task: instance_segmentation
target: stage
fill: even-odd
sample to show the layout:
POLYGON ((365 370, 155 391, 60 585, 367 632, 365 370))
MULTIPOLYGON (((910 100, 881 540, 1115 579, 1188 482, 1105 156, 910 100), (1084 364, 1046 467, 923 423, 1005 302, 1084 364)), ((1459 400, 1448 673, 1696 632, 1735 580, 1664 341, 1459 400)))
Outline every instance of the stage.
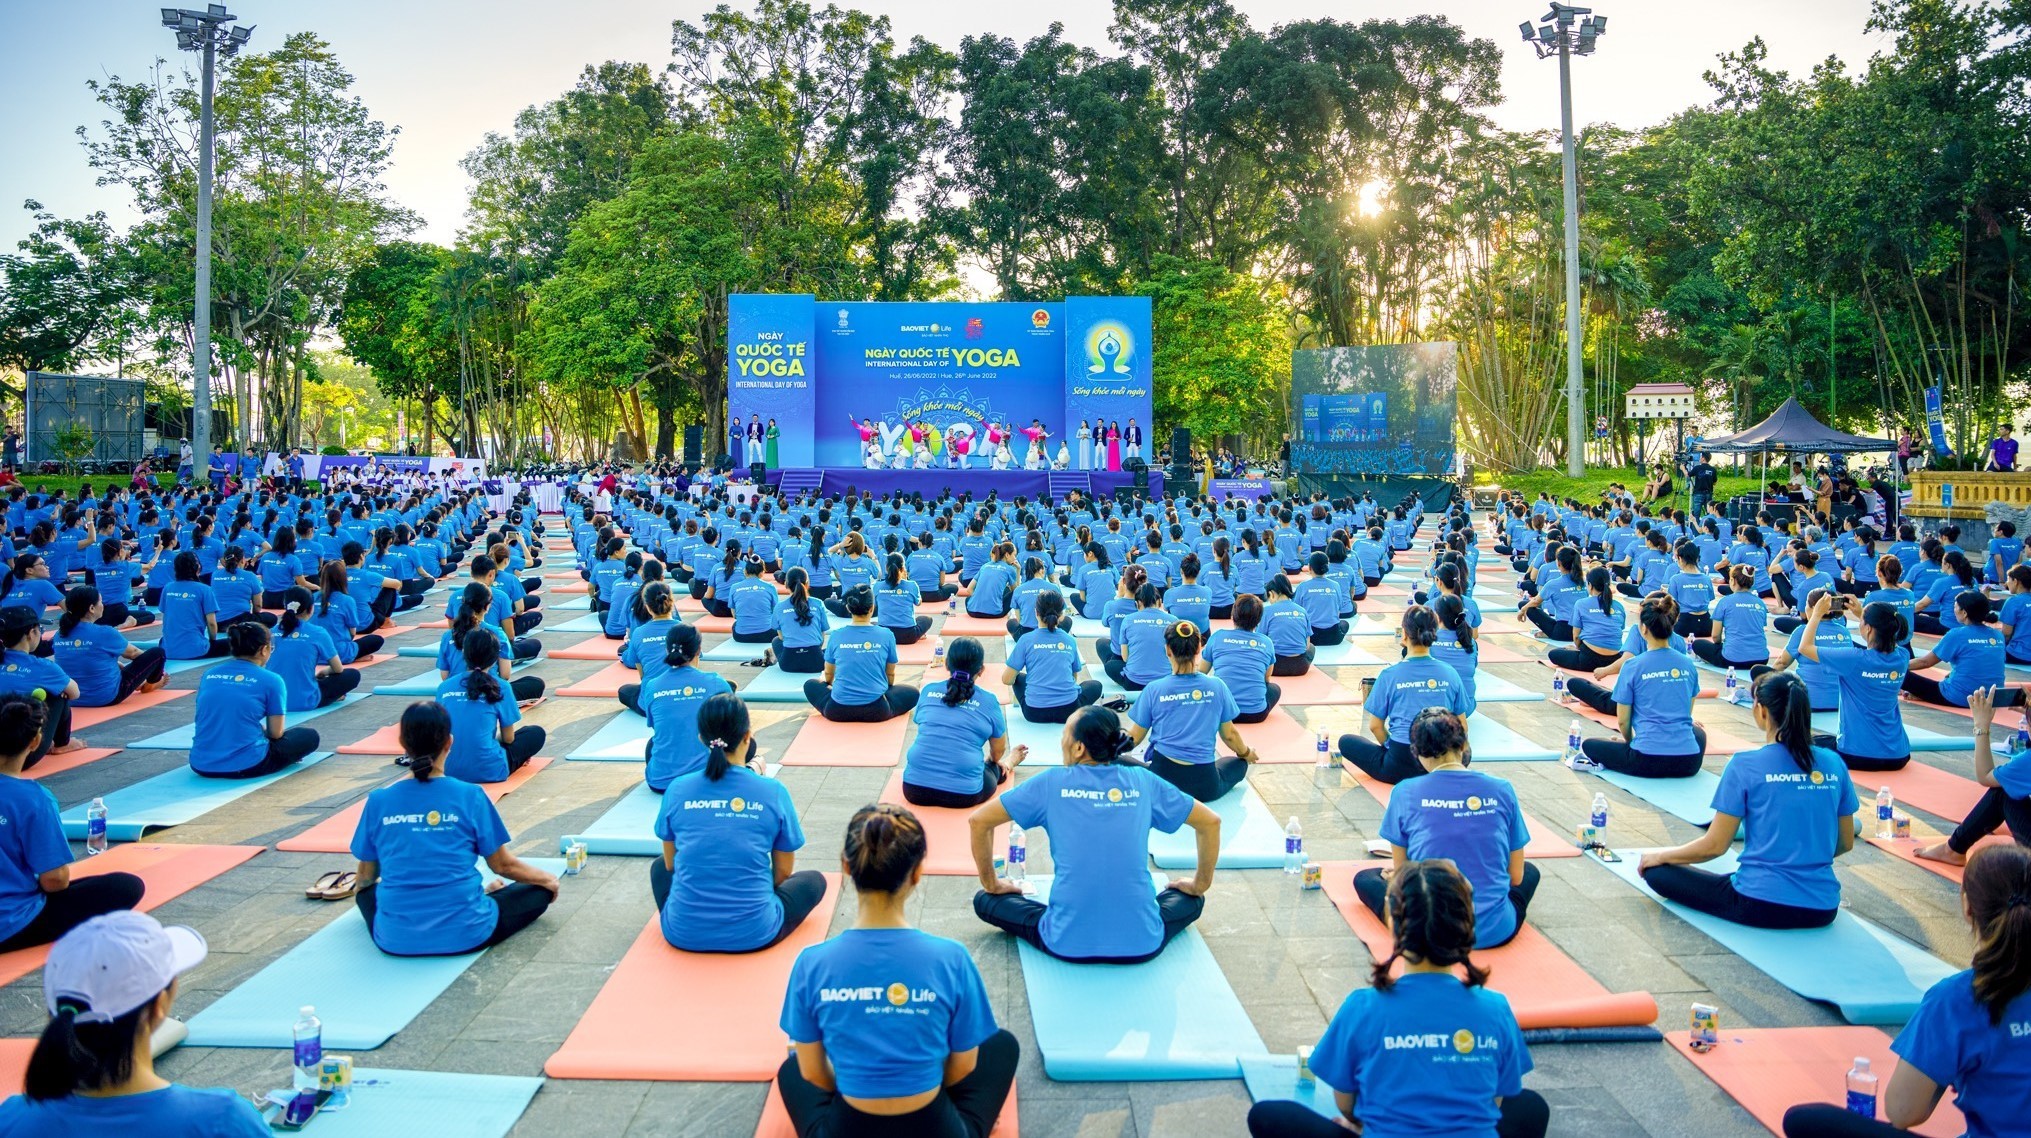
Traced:
MULTIPOLYGON (((886 497, 896 493, 919 494, 930 500, 949 490, 953 495, 968 494, 979 500, 991 492, 1006 500, 1021 495, 1035 500, 1050 493, 1054 482, 1062 492, 1074 488, 1088 490, 1095 496, 1112 497, 1118 489, 1133 489, 1136 475, 1123 471, 1048 471, 969 469, 915 469, 899 470, 853 467, 769 469, 765 477, 772 487, 781 483, 787 474, 792 490, 817 484, 818 492, 827 496, 855 491, 886 497)), ((1165 490, 1162 470, 1153 467, 1148 470, 1148 497, 1159 498, 1165 490)))

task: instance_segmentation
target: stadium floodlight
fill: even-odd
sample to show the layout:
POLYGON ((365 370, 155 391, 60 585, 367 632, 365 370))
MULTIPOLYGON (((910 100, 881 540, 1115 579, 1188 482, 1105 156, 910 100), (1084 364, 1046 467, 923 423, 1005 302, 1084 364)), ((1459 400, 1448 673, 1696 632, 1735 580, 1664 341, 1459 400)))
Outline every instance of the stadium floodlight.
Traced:
POLYGON ((209 4, 205 11, 165 8, 159 10, 162 25, 176 33, 178 49, 202 53, 195 260, 192 429, 193 478, 203 478, 211 453, 212 410, 210 321, 213 171, 215 162, 213 103, 215 60, 220 53, 230 58, 249 41, 253 27, 229 28, 237 19, 224 4, 209 4))
POLYGON ((1605 29, 1606 17, 1594 15, 1592 9, 1554 2, 1531 36, 1529 24, 1523 25, 1526 41, 1531 43, 1540 59, 1557 57, 1560 71, 1566 291, 1567 373, 1567 476, 1576 478, 1583 475, 1586 415, 1582 354, 1583 344, 1579 254, 1576 138, 1573 125, 1570 60, 1573 55, 1591 55, 1605 29))

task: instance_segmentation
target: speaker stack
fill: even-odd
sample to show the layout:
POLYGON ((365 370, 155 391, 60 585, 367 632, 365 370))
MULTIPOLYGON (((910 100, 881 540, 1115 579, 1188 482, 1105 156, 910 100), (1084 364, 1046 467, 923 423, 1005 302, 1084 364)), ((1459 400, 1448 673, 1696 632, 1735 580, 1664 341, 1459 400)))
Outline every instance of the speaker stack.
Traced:
POLYGON ((1188 428, 1178 427, 1173 430, 1170 452, 1171 464, 1167 472, 1167 492, 1175 487, 1190 486, 1193 482, 1191 459, 1191 433, 1188 428))

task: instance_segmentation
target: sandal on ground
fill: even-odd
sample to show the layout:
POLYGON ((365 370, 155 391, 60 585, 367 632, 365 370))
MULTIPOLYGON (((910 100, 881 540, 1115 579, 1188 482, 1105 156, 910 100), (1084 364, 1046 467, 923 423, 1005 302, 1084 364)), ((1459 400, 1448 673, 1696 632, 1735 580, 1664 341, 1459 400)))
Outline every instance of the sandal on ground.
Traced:
POLYGON ((339 883, 340 879, 347 875, 342 871, 330 871, 319 876, 310 887, 306 887, 305 894, 308 899, 322 899, 325 892, 339 883))
POLYGON ((351 897, 356 893, 357 873, 350 871, 339 873, 336 883, 319 893, 319 899, 330 902, 340 901, 351 897))

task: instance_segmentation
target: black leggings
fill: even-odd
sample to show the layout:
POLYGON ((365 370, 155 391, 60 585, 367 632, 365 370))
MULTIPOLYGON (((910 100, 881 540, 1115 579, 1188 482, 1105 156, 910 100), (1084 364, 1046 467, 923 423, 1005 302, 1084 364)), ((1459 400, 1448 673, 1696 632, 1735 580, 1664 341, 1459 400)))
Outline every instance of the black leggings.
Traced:
POLYGON ((535 700, 543 697, 546 685, 542 677, 530 675, 521 675, 513 678, 507 685, 514 699, 519 703, 535 700))
POLYGON ((1251 724, 1264 722, 1280 701, 1281 691, 1280 686, 1273 683, 1265 683, 1265 705, 1260 711, 1237 714, 1232 722, 1239 724, 1251 724))
POLYGON ((1664 865, 1642 871, 1643 880, 1660 896, 1694 909, 1741 925, 1769 929, 1800 929, 1821 928, 1833 923, 1838 909, 1812 909, 1765 901, 1744 895, 1737 891, 1730 876, 1687 865, 1664 865))
POLYGON ((1698 612, 1682 611, 1674 627, 1674 632, 1683 638, 1710 637, 1714 626, 1710 613, 1704 611, 1698 612))
POLYGON ((373 655, 385 646, 386 640, 383 636, 375 634, 356 635, 353 639, 356 652, 356 660, 373 655))
POLYGON ((547 730, 541 725, 526 724, 517 728, 513 741, 503 745, 508 773, 513 774, 539 753, 547 740, 547 730))
POLYGON ((1637 777, 1658 778, 1689 778, 1702 770, 1707 735, 1699 725, 1692 728, 1700 749, 1697 753, 1686 755, 1656 755, 1644 752, 1619 739, 1585 739, 1582 744, 1583 755, 1609 770, 1637 777))
POLYGON ((1948 846, 1958 853, 1967 854, 1980 839, 2006 825, 2017 844, 2031 846, 2031 800, 2011 797, 2000 788, 1989 788, 1963 821, 1955 829, 1948 839, 1948 846))
POLYGON ((1011 688, 1024 719, 1033 723, 1065 723, 1080 708, 1097 702, 1101 694, 1101 684, 1097 681, 1090 680, 1079 683, 1079 693, 1074 702, 1062 706, 1042 707, 1033 705, 1027 701, 1027 673, 1019 673, 1011 688))
POLYGON ((145 884, 138 876, 118 872, 74 878, 65 889, 45 894, 43 909, 28 925, 0 943, 0 953, 52 943, 70 930, 97 916, 135 908, 144 896, 145 884))
MULTIPOLYGON (((496 906, 496 921, 492 934, 482 942, 462 950, 415 954, 394 954, 382 949, 386 955, 445 956, 460 956, 498 945, 531 924, 547 910, 553 899, 549 891, 534 885, 514 881, 487 895, 496 906)), ((357 890, 355 902, 372 936, 377 910, 376 884, 357 890)))
MULTIPOLYGON (((777 638, 773 629, 764 628, 753 632, 744 632, 736 631, 731 634, 731 640, 738 643, 757 644, 770 644, 777 638)), ((625 637, 609 637, 615 639, 622 639, 625 637)))
POLYGON ((991 763, 983 763, 982 786, 974 792, 958 793, 915 785, 906 780, 902 784, 902 793, 906 802, 914 806, 937 808, 969 809, 992 799, 1009 776, 1009 771, 1004 767, 991 763))
POLYGON ((106 603, 101 619, 95 623, 116 628, 126 624, 130 618, 134 621, 134 627, 141 627, 153 624, 157 618, 154 614, 143 610, 133 609, 128 603, 106 603))
POLYGON ((1337 645, 1343 643, 1350 629, 1350 622, 1344 619, 1329 627, 1311 627, 1310 636, 1313 646, 1324 645, 1337 645))
POLYGON ((1723 670, 1733 668, 1745 672, 1753 667, 1768 665, 1767 649, 1764 657, 1751 660, 1739 660, 1729 659, 1724 653, 1723 645, 1710 640, 1696 639, 1688 642, 1688 646, 1692 653, 1701 660, 1723 670))
POLYGON ((770 645, 776 658, 778 668, 786 673, 797 674, 821 674, 824 666, 822 645, 803 646, 794 648, 786 647, 778 635, 770 645))
POLYGON ((1896 1128, 1887 1122, 1865 1117, 1834 1104, 1813 1103, 1794 1106, 1787 1110, 1782 1120, 1782 1131, 1786 1138, 1909 1138, 1911 1131, 1896 1128))
MULTIPOLYGON (((766 943, 739 952, 760 951, 783 941, 815 910, 824 897, 828 883, 820 871, 807 870, 792 873, 774 886, 774 892, 783 905, 783 920, 774 937, 766 943)), ((661 855, 650 858, 649 873, 652 896, 659 914, 665 906, 672 884, 672 871, 666 867, 661 855)))
POLYGON ((266 757, 254 766, 245 770, 228 773, 195 772, 204 777, 234 780, 257 778, 277 772, 297 763, 318 748, 319 736, 315 730, 305 727, 287 728, 282 736, 270 740, 266 757))
POLYGON ((69 699, 57 694, 49 694, 44 701, 44 722, 40 740, 35 749, 30 752, 23 765, 24 770, 32 768, 56 746, 67 745, 71 740, 71 705, 69 699))
POLYGON ((932 623, 932 618, 927 616, 917 616, 912 625, 906 626, 881 625, 892 633, 898 645, 918 643, 929 631, 932 623))
POLYGON ((1407 744, 1391 739, 1386 747, 1363 735, 1345 734, 1338 741, 1338 750, 1342 757, 1376 781, 1393 784, 1427 773, 1407 744))
MULTIPOLYGON (((1370 911, 1387 926, 1386 899, 1389 883, 1381 867, 1359 870, 1352 879, 1357 896, 1370 911)), ((1527 910, 1541 879, 1540 870, 1533 864, 1525 862, 1523 882, 1508 886, 1508 898, 1516 913, 1516 930, 1520 931, 1527 917, 1527 910)), ((1511 937, 1496 945, 1479 946, 1485 948, 1496 948, 1513 940, 1516 933, 1512 932, 1511 937)))
POLYGON ((1547 637, 1552 640, 1562 642, 1570 642, 1572 638, 1571 626, 1567 621, 1555 619, 1546 614, 1541 604, 1522 611, 1522 615, 1547 637))
POLYGON ((975 892, 974 910, 981 920, 1030 944, 1055 957, 1077 963, 1134 964, 1154 959, 1172 939, 1200 918, 1205 904, 1204 899, 1167 887, 1156 895, 1156 903, 1164 934, 1158 946, 1147 954, 1129 957, 1069 957, 1057 955, 1044 941, 1039 927, 1049 906, 1027 895, 975 892))
POLYGON ((1618 658, 1619 653, 1605 654, 1594 650, 1590 647, 1576 645, 1569 648, 1557 648, 1547 651, 1547 658, 1554 667, 1576 672, 1590 672, 1608 665, 1618 658))
POLYGON ((807 700, 823 717, 836 722, 881 722, 908 714, 915 708, 920 694, 918 688, 893 683, 884 695, 864 704, 850 705, 833 700, 831 687, 820 678, 805 681, 804 692, 807 700))
POLYGON ((1567 692, 1569 697, 1604 715, 1614 716, 1618 714, 1612 695, 1612 689, 1590 679, 1582 677, 1569 677, 1567 681, 1567 692))
MULTIPOLYGON (((159 645, 143 650, 134 658, 121 664, 117 692, 107 705, 114 705, 122 702, 145 684, 163 679, 166 656, 159 645)), ((78 706, 89 706, 79 702, 78 706)))
MULTIPOLYGON (((1346 1138, 1351 1132, 1339 1123, 1319 1114, 1306 1104, 1288 1100, 1265 1100, 1254 1104, 1246 1117, 1250 1138, 1346 1138)), ((1526 1089, 1515 1095, 1504 1097, 1500 1105, 1500 1115, 1495 1132, 1497 1138, 1543 1138, 1548 1129, 1549 1107, 1546 1101, 1534 1091, 1526 1089)))
POLYGON ((320 693, 319 708, 339 702, 359 687, 362 677, 360 671, 353 668, 346 668, 335 674, 329 673, 318 673, 315 678, 320 693))
POLYGON ((1128 691, 1142 691, 1151 681, 1137 681, 1127 677, 1125 659, 1116 655, 1109 655, 1102 660, 1102 671, 1118 685, 1128 691))
POLYGON ((998 1030, 979 1045, 975 1068, 964 1079, 943 1089, 927 1106, 904 1116, 877 1116, 860 1113, 834 1091, 821 1090, 803 1077, 796 1055, 788 1057, 777 1072, 777 1087, 798 1138, 985 1138, 993 1130, 1010 1093, 1020 1056, 1019 1043, 1006 1029, 998 1030))
POLYGON ((1304 675, 1310 670, 1315 654, 1315 648, 1309 648, 1301 655, 1280 655, 1275 658, 1271 670, 1271 675, 1281 677, 1294 677, 1304 675))
MULTIPOLYGON (((1212 802, 1223 797, 1245 780, 1249 763, 1237 756, 1222 756, 1209 763, 1197 763, 1173 760, 1164 756, 1152 745, 1147 752, 1148 760, 1140 764, 1199 802, 1212 802)), ((1136 762, 1124 758, 1123 762, 1136 762)))
MULTIPOLYGON (((1911 671, 1907 671, 1902 684, 1903 690, 1918 701, 1944 707, 1965 707, 1965 703, 1955 704, 1944 696, 1940 680, 1911 671)), ((2021 689, 2002 686, 1995 690, 1993 698, 1995 707, 2016 706, 2022 695, 2021 689)))

